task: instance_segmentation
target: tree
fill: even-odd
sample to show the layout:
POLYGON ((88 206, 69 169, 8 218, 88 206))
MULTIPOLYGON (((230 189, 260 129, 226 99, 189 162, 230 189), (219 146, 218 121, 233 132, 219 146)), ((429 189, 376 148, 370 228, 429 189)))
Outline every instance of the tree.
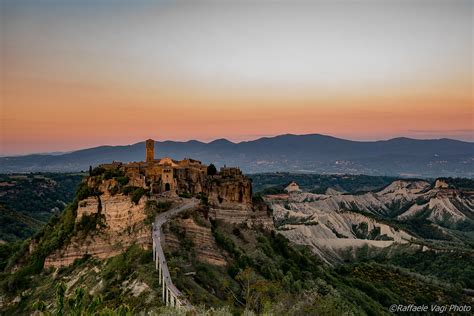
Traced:
POLYGON ((253 310, 257 312, 257 313, 261 313, 266 305, 270 304, 272 297, 274 297, 280 292, 280 288, 275 284, 260 277, 256 274, 252 268, 248 267, 242 271, 237 274, 235 278, 239 283, 242 289, 242 295, 245 301, 245 310, 253 310))
POLYGON ((217 173, 217 169, 214 164, 211 163, 208 167, 207 170, 207 174, 211 176, 216 175, 217 173))
POLYGON ((66 288, 65 284, 62 282, 60 282, 56 284, 56 314, 59 315, 63 315, 64 311, 64 303, 66 288))

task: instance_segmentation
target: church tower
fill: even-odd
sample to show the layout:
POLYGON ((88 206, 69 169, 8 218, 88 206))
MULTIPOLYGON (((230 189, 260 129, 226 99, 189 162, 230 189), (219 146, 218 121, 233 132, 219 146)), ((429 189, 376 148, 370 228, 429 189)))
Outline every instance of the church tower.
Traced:
POLYGON ((153 162, 154 160, 155 155, 154 154, 154 140, 150 139, 149 139, 147 140, 146 141, 146 162, 153 162))

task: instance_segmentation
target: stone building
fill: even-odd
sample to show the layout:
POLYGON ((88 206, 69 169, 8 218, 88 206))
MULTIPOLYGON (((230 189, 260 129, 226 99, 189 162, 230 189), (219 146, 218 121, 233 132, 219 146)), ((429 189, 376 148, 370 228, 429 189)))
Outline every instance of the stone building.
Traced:
POLYGON ((184 194, 193 195, 203 194, 209 197, 209 201, 214 204, 237 203, 246 203, 251 204, 252 194, 252 189, 251 180, 244 176, 239 168, 234 168, 224 167, 215 175, 207 175, 207 165, 202 164, 200 161, 189 158, 181 160, 176 160, 166 157, 159 159, 155 159, 154 144, 154 140, 148 139, 146 142, 146 160, 141 162, 134 162, 126 163, 114 162, 110 164, 104 164, 100 167, 107 169, 117 169, 122 170, 129 179, 129 185, 141 187, 148 189, 153 193, 160 194, 164 193, 174 195, 184 194))
POLYGON ((146 162, 153 162, 154 160, 154 141, 155 140, 149 139, 147 140, 146 141, 146 162))

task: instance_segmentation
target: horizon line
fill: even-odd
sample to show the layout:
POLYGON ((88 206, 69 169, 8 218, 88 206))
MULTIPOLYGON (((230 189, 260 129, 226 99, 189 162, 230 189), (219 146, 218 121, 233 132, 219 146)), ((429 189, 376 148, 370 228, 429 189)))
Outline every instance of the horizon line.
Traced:
MULTIPOLYGON (((181 143, 198 142, 204 144, 210 144, 217 141, 226 141, 236 145, 243 143, 257 141, 263 139, 267 139, 285 136, 320 136, 355 142, 378 142, 389 141, 399 139, 404 139, 425 141, 442 140, 447 140, 456 141, 474 144, 474 141, 446 137, 432 138, 417 138, 404 136, 400 136, 383 139, 369 139, 365 140, 345 138, 324 134, 317 133, 301 134, 286 133, 284 134, 269 135, 267 136, 261 135, 257 138, 251 138, 239 141, 233 141, 226 138, 216 138, 208 141, 196 139, 180 140, 173 140, 169 139, 165 140, 156 140, 152 138, 155 142, 161 143, 170 142, 181 143)), ((103 147, 116 147, 133 146, 145 142, 146 139, 140 141, 127 144, 106 144, 64 151, 38 152, 24 153, 2 154, 0 152, 0 158, 21 157, 35 155, 49 156, 53 155, 58 156, 64 155, 80 151, 103 147)))

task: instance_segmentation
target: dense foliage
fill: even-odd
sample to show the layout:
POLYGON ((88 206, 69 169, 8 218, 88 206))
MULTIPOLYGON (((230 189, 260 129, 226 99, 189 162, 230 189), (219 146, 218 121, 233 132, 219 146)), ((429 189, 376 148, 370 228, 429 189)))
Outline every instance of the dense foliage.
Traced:
POLYGON ((308 192, 319 193, 323 193, 329 188, 333 188, 345 192, 353 193, 361 191, 366 191, 379 189, 389 184, 397 178, 392 177, 380 176, 352 175, 331 175, 309 174, 281 173, 262 173, 251 175, 254 192, 265 194, 277 194, 283 192, 283 190, 291 181, 295 181, 304 190, 308 192))
POLYGON ((474 289, 474 258, 474 251, 460 249, 452 250, 437 251, 433 250, 427 251, 398 251, 390 255, 379 253, 372 257, 364 259, 366 261, 374 261, 399 266, 421 274, 428 275, 458 286, 464 288, 474 289))
POLYGON ((10 175, 0 175, 0 240, 7 241, 12 241, 29 237, 39 230, 54 215, 58 215, 75 196, 75 190, 77 186, 83 178, 83 174, 63 174, 46 173, 42 174, 10 175))

